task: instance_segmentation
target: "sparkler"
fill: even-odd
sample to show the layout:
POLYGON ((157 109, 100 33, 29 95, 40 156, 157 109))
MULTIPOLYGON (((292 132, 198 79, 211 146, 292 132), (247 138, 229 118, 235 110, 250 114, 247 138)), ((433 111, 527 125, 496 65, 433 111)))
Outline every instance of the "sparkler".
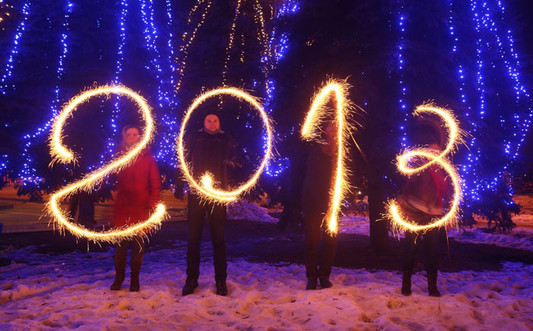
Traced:
POLYGON ((53 194, 47 205, 47 210, 61 231, 66 229, 77 237, 84 237, 94 242, 108 242, 112 243, 139 235, 145 236, 159 227, 166 214, 164 205, 160 203, 148 220, 126 228, 101 232, 91 231, 79 225, 70 222, 67 215, 60 209, 59 204, 60 200, 80 191, 90 191, 108 175, 119 171, 136 160, 137 155, 150 143, 153 136, 154 125, 149 106, 143 98, 130 89, 123 86, 116 86, 103 86, 88 90, 71 99, 54 120, 52 127, 52 131, 49 141, 50 148, 53 159, 52 163, 57 162, 65 163, 76 162, 76 157, 73 152, 63 145, 62 141, 63 133, 63 128, 67 119, 71 116, 76 107, 96 96, 114 94, 126 96, 138 104, 140 113, 145 123, 145 133, 141 141, 127 153, 113 160, 107 165, 86 175, 80 180, 70 184, 53 194))
POLYGON ((270 159, 272 146, 273 136, 269 118, 257 100, 252 96, 240 89, 234 88, 219 88, 205 93, 196 98, 187 111, 182 122, 177 144, 179 162, 180 162, 185 179, 196 192, 200 193, 204 199, 221 203, 227 203, 236 200, 239 196, 253 187, 270 159), (266 149, 264 157, 260 165, 249 180, 232 191, 225 191, 213 187, 213 179, 211 175, 207 173, 201 176, 201 185, 194 179, 190 171, 190 167, 187 163, 185 159, 184 138, 186 125, 189 120, 192 113, 198 106, 206 100, 217 95, 231 95, 249 103, 258 111, 263 121, 263 126, 267 134, 266 149))
POLYGON ((454 195, 449 207, 448 212, 440 218, 436 218, 430 224, 424 225, 419 225, 411 220, 407 219, 394 199, 388 203, 389 214, 387 216, 391 219, 394 232, 397 233, 403 230, 407 230, 415 232, 424 232, 432 228, 444 226, 455 226, 457 223, 457 214, 462 197, 460 181, 460 177, 456 169, 445 156, 454 151, 458 144, 463 142, 463 132, 458 128, 458 123, 450 110, 429 105, 422 105, 417 107, 413 114, 416 116, 423 116, 424 113, 431 113, 440 117, 445 124, 448 135, 448 141, 444 150, 439 154, 432 150, 424 148, 418 148, 407 150, 403 153, 397 156, 397 166, 399 171, 409 176, 424 170, 433 164, 437 164, 443 168, 447 173, 452 182, 454 190, 454 195), (418 167, 411 167, 408 162, 414 158, 422 158, 430 161, 418 167))
POLYGON ((338 232, 338 215, 340 211, 340 205, 348 189, 347 178, 348 175, 346 163, 347 160, 345 150, 351 130, 351 126, 347 121, 347 117, 350 111, 353 108, 350 102, 346 97, 350 86, 345 82, 334 80, 330 80, 326 84, 315 96, 311 107, 307 114, 305 122, 301 131, 301 135, 304 140, 309 141, 317 140, 320 134, 319 127, 326 113, 321 107, 329 100, 331 93, 335 94, 336 102, 336 114, 337 134, 338 147, 333 186, 330 191, 330 206, 324 219, 327 223, 329 233, 336 235, 338 232))

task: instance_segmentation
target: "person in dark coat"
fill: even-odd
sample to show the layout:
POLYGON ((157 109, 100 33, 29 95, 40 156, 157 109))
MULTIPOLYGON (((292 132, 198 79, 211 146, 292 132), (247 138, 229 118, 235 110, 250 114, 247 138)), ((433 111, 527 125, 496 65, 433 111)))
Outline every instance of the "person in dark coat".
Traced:
POLYGON ((318 279, 322 288, 328 288, 333 286, 329 279, 337 245, 337 236, 330 234, 327 230, 327 225, 324 219, 330 204, 330 193, 333 183, 333 174, 338 145, 336 138, 336 126, 334 122, 330 122, 325 128, 325 143, 312 143, 308 154, 306 175, 304 182, 302 198, 302 205, 304 216, 305 244, 305 255, 306 275, 308 280, 306 290, 316 290, 318 279), (319 245, 321 236, 323 245, 322 258, 320 259, 319 245))
MULTIPOLYGON (((187 278, 182 291, 182 296, 191 295, 198 286, 200 258, 200 246, 204 222, 206 215, 209 222, 213 248, 216 289, 216 294, 226 296, 228 292, 226 281, 227 273, 226 246, 224 232, 226 217, 226 206, 222 204, 203 201, 195 192, 190 191, 188 197, 188 239, 187 262, 187 278)), ((220 189, 227 190, 228 182, 228 167, 234 167, 233 159, 235 152, 234 144, 230 135, 221 130, 219 117, 215 114, 210 113, 205 117, 203 128, 191 134, 187 139, 187 157, 193 177, 198 181, 206 172, 210 173, 220 189)))
MULTIPOLYGON (((449 197, 452 191, 450 182, 445 171, 437 165, 433 164, 419 173, 412 175, 402 188, 398 201, 403 213, 409 220, 421 225, 426 225, 445 214, 445 202, 449 197)), ((424 232, 415 232, 407 230, 405 234, 405 245, 401 293, 406 296, 411 295, 411 277, 414 271, 415 260, 418 247, 423 241, 426 263, 428 290, 430 296, 440 297, 441 295, 437 287, 438 259, 438 250, 439 240, 443 228, 432 228, 424 232)), ((443 150, 441 130, 437 122, 420 120, 414 132, 414 142, 418 145, 422 145, 438 154, 443 150)), ((418 159, 413 161, 415 166, 421 166, 429 160, 418 159)))
MULTIPOLYGON (((156 160, 147 147, 137 157, 134 162, 120 171, 117 175, 118 186, 115 204, 113 221, 115 227, 124 227, 147 220, 159 201, 160 200, 161 180, 156 160)), ((128 246, 132 246, 131 265, 131 274, 130 291, 140 291, 139 276, 144 253, 144 240, 138 236, 131 240, 123 240, 116 245, 114 258, 115 262, 116 276, 110 290, 119 290, 124 280, 128 246)), ((142 130, 136 126, 127 126, 122 130, 123 142, 119 154, 125 153, 141 141, 142 130)))

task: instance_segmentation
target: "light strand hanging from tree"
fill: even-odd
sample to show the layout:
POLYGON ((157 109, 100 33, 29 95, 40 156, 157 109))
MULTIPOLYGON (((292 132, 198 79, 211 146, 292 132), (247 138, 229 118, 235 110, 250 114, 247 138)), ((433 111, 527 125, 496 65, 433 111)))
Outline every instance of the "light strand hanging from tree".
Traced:
MULTIPOLYGON (((510 29, 501 27, 508 25, 504 6, 502 1, 482 1, 470 0, 469 5, 476 38, 475 43, 476 71, 475 77, 468 77, 469 71, 457 55, 459 46, 459 36, 456 30, 454 8, 456 4, 450 0, 448 4, 449 10, 449 32, 452 39, 452 53, 457 59, 457 78, 459 82, 459 94, 461 102, 467 110, 465 117, 470 120, 472 138, 469 142, 469 150, 467 154, 467 162, 460 168, 464 174, 463 189, 468 197, 466 206, 470 206, 470 200, 481 201, 481 192, 485 190, 494 190, 511 163, 518 157, 518 153, 529 129, 533 115, 531 99, 529 94, 520 79, 518 55, 514 48, 514 40, 510 29), (486 121, 487 112, 493 108, 486 100, 486 76, 492 73, 497 66, 503 66, 506 70, 508 78, 512 83, 515 95, 515 104, 516 110, 511 118, 513 122, 512 133, 503 143, 504 151, 508 158, 503 167, 495 171, 493 175, 488 177, 480 173, 478 164, 482 159, 482 148, 478 141, 480 132, 478 121, 486 121), (469 98, 467 86, 468 78, 475 83, 475 95, 469 98), (477 112, 471 112, 476 98, 478 101, 477 112), (491 55, 493 50, 497 50, 498 56, 491 55)), ((509 120, 504 115, 500 115, 500 124, 503 128, 509 120)), ((509 195, 513 194, 511 189, 509 195)), ((502 90, 497 93, 505 92, 502 90)))
MULTIPOLYGON (((54 91, 54 97, 51 103, 52 118, 56 116, 60 102, 60 85, 64 72, 64 64, 68 51, 68 40, 70 17, 73 10, 73 3, 68 0, 65 3, 65 12, 62 26, 63 30, 60 39, 60 47, 61 51, 58 60, 57 76, 56 85, 54 91)), ((33 134, 28 134, 23 137, 25 141, 22 154, 24 161, 21 171, 19 172, 19 176, 23 181, 23 185, 30 183, 38 185, 43 183, 44 179, 38 176, 35 167, 33 158, 30 154, 30 149, 32 145, 41 135, 49 130, 52 120, 48 120, 43 126, 38 128, 33 134)))
MULTIPOLYGON (((123 63, 125 59, 125 47, 127 35, 126 32, 126 20, 128 16, 128 4, 127 0, 120 0, 120 13, 118 22, 119 40, 117 48, 117 58, 115 68, 115 76, 112 82, 116 85, 120 85, 120 75, 123 70, 123 63)), ((114 105, 114 107, 111 113, 110 126, 112 134, 107 139, 106 150, 100 157, 102 165, 107 159, 112 157, 116 151, 116 147, 115 143, 117 135, 118 129, 117 121, 120 110, 119 107, 119 98, 117 95, 114 105)))
POLYGON ((19 53, 20 44, 25 31, 27 27, 27 21, 30 15, 30 10, 31 4, 28 0, 22 7, 22 13, 23 17, 18 26, 15 35, 13 39, 13 45, 9 54, 0 82, 0 93, 6 96, 8 87, 7 80, 12 77, 14 68, 15 61, 19 53))
POLYGON ((404 149, 406 146, 406 126, 409 115, 407 104, 407 88, 405 82, 405 77, 404 73, 405 65, 405 57, 406 41, 405 37, 406 31, 406 26, 407 22, 403 0, 398 0, 398 6, 399 6, 397 15, 398 19, 399 39, 397 46, 397 67, 399 79, 400 95, 398 102, 400 109, 400 111, 403 115, 403 121, 400 126, 401 140, 401 145, 404 149))

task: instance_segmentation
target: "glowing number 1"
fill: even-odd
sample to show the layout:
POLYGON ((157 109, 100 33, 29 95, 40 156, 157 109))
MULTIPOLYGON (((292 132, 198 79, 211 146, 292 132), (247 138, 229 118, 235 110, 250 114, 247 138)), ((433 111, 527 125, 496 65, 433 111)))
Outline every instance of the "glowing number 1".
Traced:
POLYGON ((162 203, 158 205, 155 212, 148 220, 126 228, 101 232, 95 232, 70 222, 67 215, 60 209, 58 203, 61 199, 81 191, 91 191, 93 187, 104 179, 107 175, 118 171, 134 161, 139 153, 144 149, 151 140, 153 135, 153 121, 149 107, 143 98, 131 90, 123 86, 104 86, 88 90, 73 98, 69 102, 57 116, 54 121, 49 144, 54 161, 65 163, 77 161, 74 154, 62 144, 63 128, 66 120, 72 113, 77 106, 87 101, 94 96, 114 94, 127 96, 139 105, 139 112, 146 124, 144 136, 140 142, 126 154, 113 160, 110 164, 88 174, 80 180, 70 184, 53 194, 47 205, 47 209, 61 230, 67 229, 77 237, 84 237, 92 241, 115 242, 138 235, 144 235, 158 228, 165 215, 165 207, 162 203))
POLYGON ((329 81, 315 96, 311 107, 308 113, 304 124, 301 133, 302 138, 307 141, 314 141, 319 135, 319 124, 321 119, 326 113, 320 109, 329 99, 330 94, 334 93, 336 100, 336 112, 337 134, 338 148, 335 168, 333 188, 330 191, 330 204, 325 219, 328 227, 328 231, 332 234, 338 234, 338 216, 340 209, 340 205, 347 191, 347 173, 345 149, 346 148, 347 138, 350 134, 351 126, 346 122, 347 114, 351 108, 350 102, 346 99, 347 91, 349 87, 348 83, 337 81, 329 81))

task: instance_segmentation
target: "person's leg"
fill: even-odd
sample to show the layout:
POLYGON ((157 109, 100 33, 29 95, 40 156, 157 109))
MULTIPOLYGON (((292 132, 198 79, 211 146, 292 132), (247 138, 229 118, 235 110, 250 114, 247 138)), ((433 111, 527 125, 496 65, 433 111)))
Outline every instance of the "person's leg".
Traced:
POLYGON ((187 279, 182 292, 183 295, 187 295, 193 293, 195 288, 198 286, 199 268, 200 260, 200 248, 205 212, 205 208, 201 205, 200 198, 193 194, 189 194, 188 199, 188 238, 187 261, 187 279))
POLYGON ((207 212, 210 224, 210 229, 212 240, 214 263, 216 287, 217 289, 217 294, 225 296, 228 292, 226 284, 227 272, 227 264, 226 247, 225 236, 226 206, 218 204, 211 204, 207 212))
POLYGON ((441 295, 437 287, 438 263, 438 248, 440 232, 440 228, 435 228, 428 231, 424 236, 424 248, 426 256, 426 265, 428 285, 428 292, 430 296, 440 297, 441 295))
POLYGON ((402 288, 401 290, 402 294, 407 296, 411 294, 411 277, 413 273, 417 249, 418 248, 419 240, 421 239, 417 233, 406 231, 405 234, 405 245, 403 267, 402 284, 402 288))
POLYGON ((306 288, 308 290, 316 289, 318 276, 319 276, 318 267, 318 248, 320 239, 322 216, 320 212, 308 210, 304 210, 304 219, 305 241, 304 254, 306 269, 306 274, 308 281, 306 288))
POLYGON ((145 245, 141 237, 137 237, 133 239, 132 244, 131 267, 131 273, 130 292, 138 292, 140 288, 139 275, 144 254, 144 249, 145 245))
POLYGON ((322 261, 319 268, 318 273, 320 283, 323 288, 328 288, 333 286, 329 279, 330 277, 333 262, 334 262, 337 245, 337 236, 331 234, 325 229, 323 231, 323 252, 322 261))
POLYGON ((114 258, 115 270, 116 272, 115 279, 110 288, 110 289, 115 291, 120 289, 123 282, 125 278, 125 271, 127 255, 127 250, 130 242, 128 240, 124 240, 115 245, 114 258))

